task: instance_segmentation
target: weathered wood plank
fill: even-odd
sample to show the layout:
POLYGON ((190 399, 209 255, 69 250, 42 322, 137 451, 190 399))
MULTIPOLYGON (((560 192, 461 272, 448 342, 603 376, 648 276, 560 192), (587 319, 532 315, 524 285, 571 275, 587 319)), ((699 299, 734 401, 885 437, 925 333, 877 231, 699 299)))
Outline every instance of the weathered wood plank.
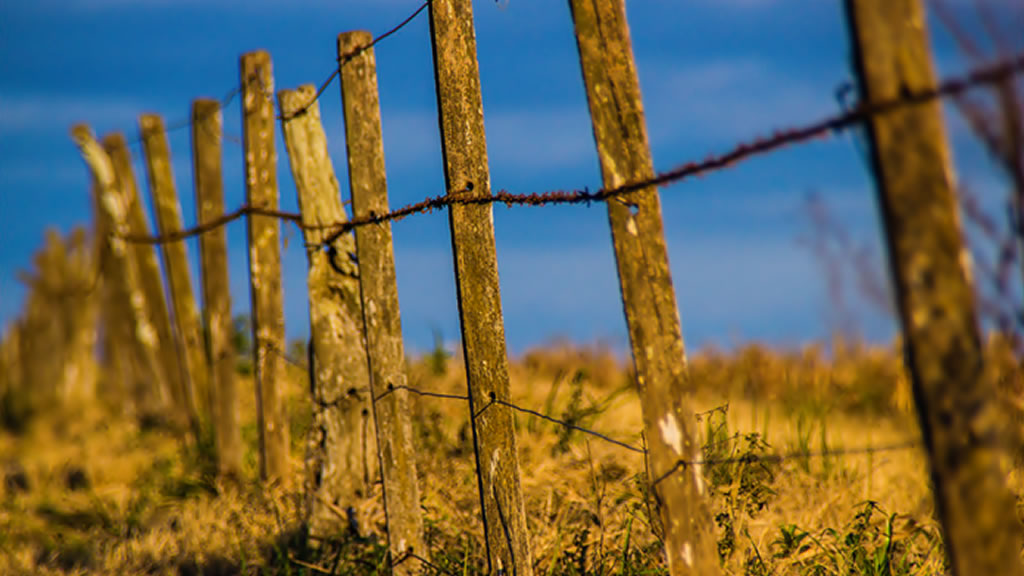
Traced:
MULTIPOLYGON (((288 420, 283 396, 284 388, 283 358, 285 337, 281 280, 280 223, 275 217, 251 214, 247 220, 250 285, 252 309, 254 361, 260 440, 260 476, 265 481, 287 485, 290 477, 288 420)), ((242 86, 243 138, 247 203, 253 207, 276 210, 280 207, 277 183, 272 68, 269 54, 261 50, 243 55, 239 61, 242 86)))
MULTIPOLYGON (((953 573, 962 576, 981 574, 1024 575, 1020 557, 1023 533, 1001 464, 1008 458, 1008 421, 994 402, 996 395, 983 376, 981 343, 968 267, 969 257, 962 240, 950 154, 939 103, 935 101, 894 110, 874 117, 867 123, 874 172, 906 349, 907 364, 930 464, 934 494, 953 573)), ((922 0, 845 0, 863 102, 894 100, 905 94, 935 89, 935 82, 922 0)))
MULTIPOLYGON (((359 282, 360 269, 355 260, 355 248, 352 234, 340 235, 325 249, 317 248, 332 231, 326 226, 347 220, 341 201, 339 186, 328 154, 326 137, 320 120, 319 103, 313 102, 303 114, 295 114, 314 99, 315 87, 307 85, 294 90, 281 90, 278 95, 282 116, 291 119, 283 121, 284 135, 302 218, 309 265, 308 284, 311 326, 313 415, 307 458, 307 506, 310 534, 315 537, 335 534, 347 524, 335 511, 352 507, 368 496, 376 472, 378 459, 374 455, 368 366, 363 332, 359 282)), ((356 518, 363 525, 365 519, 356 518)))
MULTIPOLYGON (((533 572, 532 554, 527 531, 521 486, 517 443, 513 427, 511 409, 492 400, 509 401, 509 376, 495 247, 492 204, 484 205, 452 205, 449 210, 464 355, 466 364, 475 452, 490 572, 530 576, 533 572)), ((436 0, 430 3, 430 22, 447 192, 452 196, 491 196, 471 0, 436 0)))
MULTIPOLYGON (((142 243, 127 243, 127 249, 132 255, 139 274, 140 288, 145 296, 148 313, 156 332, 158 356, 160 366, 169 388, 166 394, 170 397, 176 412, 171 418, 179 425, 184 425, 186 418, 194 429, 198 424, 194 405, 187 403, 183 379, 181 349, 176 343, 159 263, 157 259, 155 246, 142 243)), ((128 205, 127 223, 132 234, 141 237, 150 236, 150 227, 143 202, 139 194, 130 154, 123 135, 119 133, 110 133, 103 137, 102 143, 112 161, 120 187, 128 205)))
MULTIPOLYGON (((665 548, 669 571, 673 576, 720 573, 714 529, 700 466, 676 467, 680 460, 700 460, 700 445, 693 427, 694 412, 689 401, 693 391, 688 379, 678 310, 670 270, 657 189, 653 186, 615 198, 607 203, 621 290, 649 448, 649 469, 652 479, 659 479, 654 486, 664 532, 665 548)), ((607 189, 647 179, 654 175, 625 9, 624 0, 570 0, 577 41, 604 185, 607 189)))
POLYGON ((145 297, 139 286, 139 276, 134 260, 130 255, 124 237, 130 233, 128 222, 128 205, 112 161, 87 126, 79 124, 72 128, 71 135, 85 162, 93 174, 99 214, 105 221, 102 228, 110 232, 107 237, 109 261, 105 262, 104 277, 111 281, 115 300, 123 307, 117 315, 128 333, 121 333, 137 364, 131 385, 137 415, 141 418, 152 418, 162 416, 167 400, 160 394, 168 388, 157 358, 157 340, 155 330, 149 318, 145 297))
MULTIPOLYGON (((219 227, 199 236, 203 315, 210 364, 209 405, 218 472, 222 477, 240 478, 243 456, 236 375, 236 359, 232 339, 233 331, 226 232, 225 227, 219 227)), ((224 215, 224 199, 222 165, 222 145, 223 121, 219 101, 200 99, 192 103, 192 140, 197 220, 199 226, 216 220, 224 215)))
MULTIPOLYGON (((393 560, 411 552, 424 553, 423 528, 408 391, 404 389, 407 380, 390 222, 377 225, 359 227, 355 232, 360 275, 361 298, 370 372, 371 391, 377 431, 377 442, 384 484, 389 543, 393 560)), ((389 212, 375 57, 371 47, 345 63, 340 75, 353 217, 358 218, 389 212)), ((364 30, 338 35, 338 58, 357 52, 372 42, 372 35, 364 30)), ((396 575, 417 575, 423 567, 418 560, 407 558, 392 570, 396 575)))
MULTIPOLYGON (((193 290, 185 240, 160 243, 160 250, 166 273, 174 326, 180 351, 183 399, 187 413, 192 417, 193 433, 199 437, 208 414, 207 408, 201 400, 208 385, 208 367, 205 355, 205 345, 199 313, 193 290)), ((139 120, 148 182, 158 231, 161 236, 179 232, 184 228, 180 202, 174 182, 169 147, 162 117, 144 113, 139 120)))

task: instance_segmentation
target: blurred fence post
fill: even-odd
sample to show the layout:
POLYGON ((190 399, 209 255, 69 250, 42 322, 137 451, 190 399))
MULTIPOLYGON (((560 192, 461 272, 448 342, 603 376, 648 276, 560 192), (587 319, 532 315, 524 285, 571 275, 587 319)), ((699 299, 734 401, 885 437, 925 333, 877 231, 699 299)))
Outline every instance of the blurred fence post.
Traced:
MULTIPOLYGON (((287 485, 290 481, 289 467, 290 437, 284 394, 283 360, 285 332, 284 327, 280 245, 280 223, 276 217, 251 213, 247 218, 248 246, 253 333, 254 363, 260 443, 260 471, 262 480, 287 485)), ((256 51, 243 55, 240 60, 240 72, 242 88, 243 138, 247 204, 255 208, 278 210, 279 202, 276 168, 275 123, 271 61, 268 52, 256 51)))
MULTIPOLYGON (((242 445, 236 377, 236 359, 232 341, 233 332, 226 233, 225 227, 221 226, 199 235, 201 292, 203 299, 203 319, 210 365, 207 402, 215 447, 218 474, 231 478, 239 478, 242 470, 242 445)), ((200 99, 192 103, 191 125, 197 225, 202 226, 224 215, 222 162, 222 117, 219 101, 200 99)))
MULTIPOLYGON (((389 543, 393 559, 399 559, 409 552, 424 553, 423 528, 408 391, 404 389, 407 383, 390 222, 359 227, 355 232, 364 324, 374 413, 377 424, 377 442, 384 484, 389 543)), ((366 48, 372 41, 372 35, 364 30, 341 34, 338 38, 338 57, 343 60, 361 49, 359 55, 342 63, 341 84, 353 218, 389 212, 374 49, 366 48)), ((423 566, 409 557, 393 569, 395 574, 407 575, 418 574, 423 566)))
POLYGON ((159 416, 166 403, 160 392, 168 389, 164 375, 157 359, 157 336, 149 317, 145 296, 139 287, 139 276, 134 259, 130 255, 124 237, 130 234, 128 222, 128 205, 116 171, 109 156, 95 139, 90 128, 81 124, 72 127, 71 135, 93 175, 99 216, 106 221, 101 228, 110 232, 105 241, 109 244, 103 279, 112 283, 113 301, 118 308, 114 313, 120 328, 117 333, 133 351, 132 356, 136 364, 132 386, 137 414, 140 418, 154 418, 159 416))
MULTIPOLYGON (((530 576, 533 572, 532 552, 528 536, 521 485, 518 451, 510 408, 494 401, 509 401, 509 375, 495 246, 492 205, 454 205, 449 210, 463 345, 470 399, 469 404, 490 572, 530 576)), ((430 22, 447 192, 450 197, 489 197, 491 193, 471 0, 435 0, 430 3, 430 22)))
POLYGON ((75 227, 63 242, 66 253, 64 283, 68 288, 60 301, 65 333, 66 348, 63 366, 63 379, 65 400, 70 399, 75 400, 95 397, 96 373, 95 350, 97 329, 98 295, 96 284, 97 263, 84 228, 75 227))
POLYGON ((310 373, 313 396, 313 421, 310 433, 307 467, 307 508, 310 535, 324 537, 344 529, 347 520, 338 516, 336 509, 355 508, 359 501, 368 497, 376 475, 378 459, 374 451, 368 368, 362 322, 362 305, 359 298, 359 267, 356 262, 354 240, 351 233, 339 236, 324 250, 320 245, 332 232, 328 225, 347 220, 330 157, 313 86, 306 85, 294 90, 281 90, 278 95, 285 141, 300 206, 309 267, 308 276, 312 356, 310 373))
MULTIPOLYGON (((181 350, 181 374, 187 413, 191 416, 198 414, 199 418, 192 420, 193 431, 198 441, 202 432, 202 422, 207 412, 199 400, 207 385, 207 364, 205 356, 203 335, 190 276, 185 240, 162 242, 160 247, 165 269, 173 313, 173 320, 181 350)), ((181 231, 183 226, 180 202, 174 183, 169 147, 163 121, 159 116, 147 114, 139 118, 147 176, 159 235, 167 235, 181 231)))
MULTIPOLYGON (((994 402, 994 391, 983 377, 983 357, 968 267, 969 258, 963 243, 955 195, 955 184, 939 101, 933 101, 886 112, 871 118, 867 123, 874 172, 905 341, 907 362, 931 469, 934 494, 953 574, 963 576, 979 574, 1024 575, 1020 558, 1021 528, 1001 464, 1008 457, 1007 422, 994 402)), ((935 88, 923 3, 919 0, 845 0, 863 101, 869 103, 889 100, 935 88)))
MULTIPOLYGON (((715 533, 700 465, 679 468, 678 461, 701 460, 700 446, 694 430, 694 412, 688 401, 693 392, 687 378, 685 354, 677 305, 672 283, 657 188, 653 186, 608 200, 607 204, 620 283, 649 450, 649 468, 665 533, 665 551, 671 575, 720 573, 715 533)), ((624 0, 569 0, 605 189, 651 178, 654 174, 626 14, 624 0)))
MULTIPOLYGON (((148 315, 154 327, 158 344, 158 360, 169 389, 167 391, 176 409, 181 412, 176 416, 187 417, 191 421, 197 416, 190 411, 194 407, 185 402, 182 366, 172 327, 168 301, 166 297, 155 246, 143 243, 128 243, 127 247, 138 271, 140 289, 145 297, 148 315)), ((122 133, 110 133, 103 137, 102 143, 112 162, 120 189, 127 203, 127 224, 132 234, 139 236, 150 236, 150 227, 142 199, 139 193, 129 151, 122 133)), ((179 424, 185 424, 179 419, 179 424)))

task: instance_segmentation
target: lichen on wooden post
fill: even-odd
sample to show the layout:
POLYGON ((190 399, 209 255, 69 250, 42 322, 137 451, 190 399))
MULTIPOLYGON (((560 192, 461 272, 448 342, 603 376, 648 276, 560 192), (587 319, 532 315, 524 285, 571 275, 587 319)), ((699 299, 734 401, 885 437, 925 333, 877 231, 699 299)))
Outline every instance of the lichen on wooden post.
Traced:
MULTIPOLYGON (((494 400, 509 401, 509 376, 495 245, 492 204, 482 205, 451 205, 449 212, 463 345, 470 399, 469 404, 490 572, 530 576, 533 572, 532 554, 527 531, 521 485, 518 452, 510 408, 494 400)), ((435 0, 430 3, 430 22, 447 194, 459 197, 487 197, 491 195, 471 0, 435 0)))
MULTIPOLYGON (((346 221, 338 184, 329 155, 313 86, 306 85, 294 90, 282 90, 278 95, 285 141, 300 206, 309 265, 308 282, 311 327, 313 416, 307 458, 307 506, 310 534, 315 537, 336 534, 346 526, 346 519, 338 516, 337 511, 352 508, 369 495, 377 471, 367 362, 359 287, 359 267, 356 262, 354 240, 351 233, 339 236, 327 247, 319 246, 332 232, 328 225, 346 221)), ((365 519, 355 518, 361 525, 365 519)))
MULTIPOLYGON (((423 527, 408 392, 405 388, 407 380, 390 222, 360 227, 355 231, 364 327, 368 356, 373 407, 377 429, 377 442, 383 476, 389 543, 392 559, 405 559, 392 569, 395 574, 407 575, 418 574, 423 567, 419 561, 405 555, 424 552, 423 527)), ((372 42, 372 35, 364 30, 341 34, 338 38, 338 56, 343 59, 360 50, 359 55, 346 61, 340 73, 353 218, 361 218, 389 212, 375 58, 373 48, 364 48, 372 42)))
MULTIPOLYGON (((183 381, 182 360, 179 354, 180 348, 176 344, 159 264, 157 259, 155 246, 144 243, 128 243, 127 248, 131 254, 138 272, 140 287, 144 295, 148 312, 156 333, 160 366, 169 388, 167 393, 175 407, 175 413, 171 419, 184 427, 186 418, 195 431, 198 416, 194 411, 196 407, 187 402, 183 381)), ((132 235, 141 237, 150 236, 150 229, 143 201, 139 194, 130 154, 123 135, 115 132, 103 136, 102 143, 113 164, 118 185, 128 205, 127 223, 132 235)))
MULTIPOLYGON (((235 352, 232 341, 233 328, 232 321, 226 231, 224 227, 218 227, 199 236, 201 281, 203 301, 203 317, 210 361, 209 406, 218 473, 223 477, 240 478, 243 452, 238 401, 235 352)), ((222 160, 222 115, 219 102, 200 98, 192 103, 193 168, 195 185, 197 224, 204 225, 224 215, 222 160)))
MULTIPOLYGON (((867 123, 874 172, 905 343, 907 363, 930 465, 934 495, 953 574, 961 576, 988 574, 1024 575, 1020 558, 1022 530, 1001 464, 1009 459, 1007 416, 995 404, 996 394, 983 375, 982 348, 970 280, 969 261, 958 216, 953 171, 939 102, 932 101, 892 110, 871 118, 867 123)), ((863 102, 891 101, 904 95, 933 90, 936 84, 928 39, 924 6, 921 0, 845 0, 863 102)))
POLYGON ((119 321, 126 332, 121 332, 132 350, 137 373, 132 384, 136 413, 141 418, 160 418, 168 400, 160 394, 168 388, 157 358, 157 343, 156 332, 149 317, 144 293, 139 287, 139 276, 135 262, 131 257, 124 239, 130 232, 127 201, 120 187, 111 158, 96 140, 90 128, 80 124, 72 127, 71 136, 93 176, 99 216, 105 221, 101 228, 109 232, 106 241, 109 247, 103 276, 112 283, 114 301, 120 303, 119 321))
MULTIPOLYGON (((284 327, 280 245, 280 222, 273 216, 250 214, 247 222, 254 361, 260 445, 260 471, 262 480, 287 486, 290 477, 288 421, 284 399, 284 327)), ((269 54, 261 50, 244 54, 239 61, 242 90, 243 141, 247 203, 252 207, 273 210, 279 209, 279 196, 277 183, 272 68, 269 54)))
MULTIPOLYGON (((207 411, 201 399, 208 384, 208 367, 205 355, 205 345, 201 323, 190 277, 186 244, 184 239, 160 243, 160 249, 166 274, 175 330, 181 359, 181 379, 187 412, 193 419, 197 413, 200 417, 193 420, 194 432, 198 439, 207 411)), ((179 232, 183 229, 181 206, 174 182, 169 147, 163 121, 158 115, 144 114, 138 119, 144 152, 146 172, 159 235, 167 235, 179 232)))
MULTIPOLYGON (((678 467, 677 462, 701 459, 700 446, 693 427, 694 412, 688 403, 693 391, 688 381, 679 315, 670 270, 657 189, 653 186, 611 199, 607 204, 620 284, 649 449, 649 470, 658 501, 669 571, 673 576, 720 573, 713 524, 700 466, 678 467)), ((607 189, 653 177, 653 169, 625 9, 624 0, 570 0, 570 4, 604 184, 607 189)))

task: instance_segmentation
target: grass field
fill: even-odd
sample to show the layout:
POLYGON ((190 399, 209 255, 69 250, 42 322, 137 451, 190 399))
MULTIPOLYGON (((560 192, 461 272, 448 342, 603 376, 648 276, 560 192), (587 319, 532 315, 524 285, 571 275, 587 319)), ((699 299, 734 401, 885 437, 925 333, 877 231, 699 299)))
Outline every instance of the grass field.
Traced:
MULTIPOLYGON (((838 345, 830 355, 821 346, 788 352, 749 346, 728 354, 704 351, 690 359, 696 425, 703 436, 706 459, 730 459, 704 468, 713 493, 719 552, 727 574, 901 575, 946 573, 940 531, 934 518, 925 461, 919 448, 837 455, 827 452, 918 441, 907 381, 894 350, 838 345)), ((374 574, 384 569, 386 545, 380 490, 363 504, 359 517, 369 519, 318 550, 306 549, 301 536, 300 493, 263 489, 255 482, 255 427, 251 394, 245 394, 243 438, 248 442, 246 480, 231 485, 214 481, 200 451, 183 447, 160 427, 145 429, 96 401, 78 401, 21 418, 25 426, 0 432, 0 502, 0 574, 374 574)), ((538 575, 665 574, 657 516, 648 493, 642 455, 522 413, 516 415, 523 484, 536 570, 538 575)), ((483 574, 486 565, 465 402, 417 397, 414 404, 430 574, 483 574)), ((512 402, 638 446, 642 445, 640 409, 626 364, 604 349, 553 345, 512 360, 512 402)), ((465 393, 462 360, 435 354, 410 363, 411 385, 424 390, 465 393)), ((291 403, 295 487, 302 470, 302 438, 308 419, 303 372, 292 371, 291 403)), ((1018 377, 1007 356, 992 346, 990 372, 1008 398, 1017 389, 1018 377)), ((1020 491, 1019 476, 1007 465, 1014 489, 1020 491)))

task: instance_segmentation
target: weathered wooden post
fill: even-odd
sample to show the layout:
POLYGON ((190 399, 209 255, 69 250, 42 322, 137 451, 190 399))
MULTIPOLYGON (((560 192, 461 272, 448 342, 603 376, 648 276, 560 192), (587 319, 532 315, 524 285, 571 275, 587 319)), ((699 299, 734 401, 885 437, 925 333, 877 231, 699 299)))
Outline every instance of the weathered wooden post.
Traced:
MULTIPOLYGON (((210 369, 209 395, 208 402, 215 446, 218 473, 224 477, 239 478, 242 470, 242 445, 236 377, 236 360, 232 340, 233 327, 232 322, 226 234, 225 227, 217 227, 199 236, 204 325, 206 329, 210 369)), ((219 101, 200 99, 192 103, 192 118, 193 166, 195 185, 197 224, 201 226, 220 218, 224 213, 222 162, 222 141, 223 125, 219 101)))
POLYGON ((354 240, 351 234, 340 235, 325 249, 320 246, 331 233, 330 224, 346 221, 338 184, 328 152, 314 87, 307 85, 294 90, 283 90, 278 93, 285 140, 301 213, 309 266, 308 283, 311 328, 313 415, 307 458, 307 507, 310 534, 315 537, 338 533, 347 523, 335 511, 349 508, 368 496, 375 476, 377 461, 372 451, 371 407, 368 368, 362 326, 362 307, 359 297, 359 267, 356 262, 354 240))
POLYGON ((109 231, 105 277, 112 282, 114 301, 121 303, 122 311, 117 315, 127 331, 124 338, 132 349, 138 374, 133 384, 137 412, 143 417, 157 416, 166 402, 159 394, 168 388, 157 358, 157 344, 156 333, 148 316, 145 297, 139 286, 138 272, 134 261, 129 254, 124 237, 130 233, 127 204, 110 157, 96 140, 90 128, 80 124, 72 128, 71 134, 93 176, 99 214, 105 221, 103 229, 109 231))
MULTIPOLYGON (((208 368, 205 356, 203 334, 189 273, 186 245, 184 239, 160 243, 160 249, 165 268, 173 313, 173 320, 181 351, 181 378, 188 414, 200 414, 199 422, 193 422, 194 432, 198 438, 202 431, 203 415, 209 413, 199 400, 207 386, 208 368)), ((180 201, 174 183, 169 148, 163 121, 158 115, 147 114, 140 117, 139 122, 145 157, 145 166, 159 234, 163 236, 179 232, 183 229, 180 201)))
MULTIPOLYGON (((649 449, 649 470, 660 505, 658 509, 664 529, 666 558, 671 575, 720 573, 714 530, 700 466, 679 467, 678 462, 699 460, 702 452, 693 429, 693 411, 688 402, 693 391, 686 374, 686 361, 677 305, 670 270, 657 189, 653 186, 608 200, 608 210, 621 289, 649 449)), ((625 9, 624 0, 570 1, 593 128, 606 189, 651 178, 654 174, 625 9)))
POLYGON ((85 228, 75 227, 64 241, 67 256, 64 276, 69 287, 61 299, 62 316, 64 317, 66 349, 63 365, 63 381, 65 398, 91 398, 95 396, 96 372, 95 354, 98 293, 94 290, 96 286, 96 263, 85 228))
MULTIPOLYGON (((288 485, 289 481, 289 434, 287 414, 283 396, 284 377, 283 370, 284 338, 283 299, 281 284, 280 222, 272 216, 250 214, 247 220, 251 301, 252 306, 254 364, 260 444, 260 467, 262 480, 288 485)), ((243 136, 247 203, 252 207, 277 210, 279 206, 276 169, 275 122, 273 99, 273 80, 270 56, 264 50, 244 54, 239 61, 242 86, 243 136)))
MULTIPOLYGON (((397 561, 410 552, 424 553, 423 528, 408 392, 405 388, 407 380, 390 222, 360 227, 355 231, 365 335, 368 355, 374 415, 377 425, 377 442, 383 476, 389 541, 392 558, 397 561)), ((341 86, 345 124, 349 179, 354 219, 389 212, 374 49, 368 47, 373 36, 365 30, 341 34, 338 38, 338 56, 342 61, 341 86)), ((422 567, 420 562, 408 557, 393 569, 395 574, 406 575, 418 574, 422 567)))
MULTIPOLYGON (((521 487, 517 444, 512 423, 511 409, 493 400, 509 401, 509 377, 495 246, 492 204, 482 205, 452 205, 449 210, 462 336, 470 399, 469 403, 490 572, 529 576, 533 573, 531 549, 528 538, 521 487)), ((447 192, 449 196, 462 198, 487 197, 491 195, 471 0, 436 0, 430 3, 430 22, 447 192)))
MULTIPOLYGON (((184 362, 179 354, 180 348, 176 345, 161 273, 154 246, 146 243, 128 243, 127 248, 135 263, 139 278, 140 288, 145 298, 148 315, 154 327, 158 344, 158 358, 162 372, 169 387, 167 392, 180 416, 188 419, 194 430, 197 423, 196 406, 186 401, 182 369, 184 362)), ((113 164, 118 187, 127 202, 127 224, 133 236, 144 237, 150 235, 150 228, 142 199, 139 193, 129 151, 122 133, 110 133, 103 137, 102 143, 113 164)), ((185 424, 179 417, 179 424, 185 424)))
MULTIPOLYGON (((1024 575, 1020 558, 1022 531, 1000 462, 1008 457, 1007 422, 993 402, 997 396, 982 376, 982 357, 979 332, 954 191, 955 185, 939 102, 932 101, 885 112, 867 121, 872 161, 904 335, 907 363, 930 464, 934 494, 953 573, 962 576, 986 574, 1024 575)), ((869 103, 891 100, 935 88, 923 3, 919 0, 846 0, 862 101, 869 103)))

